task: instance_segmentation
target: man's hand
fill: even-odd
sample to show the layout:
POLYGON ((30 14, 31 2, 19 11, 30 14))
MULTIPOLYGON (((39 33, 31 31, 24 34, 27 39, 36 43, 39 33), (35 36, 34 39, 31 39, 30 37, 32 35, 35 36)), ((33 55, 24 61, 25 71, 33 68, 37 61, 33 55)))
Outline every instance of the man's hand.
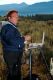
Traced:
POLYGON ((25 37, 25 41, 31 41, 31 36, 29 35, 25 35, 27 36, 23 36, 25 37))

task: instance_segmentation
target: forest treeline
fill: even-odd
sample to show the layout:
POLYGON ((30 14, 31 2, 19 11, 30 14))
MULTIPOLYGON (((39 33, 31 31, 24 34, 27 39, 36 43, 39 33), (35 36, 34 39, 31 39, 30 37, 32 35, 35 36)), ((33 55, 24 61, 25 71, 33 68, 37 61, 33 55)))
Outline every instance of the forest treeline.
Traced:
MULTIPOLYGON (((53 20, 53 14, 35 14, 37 15, 33 15, 21 16, 19 17, 23 20, 24 19, 30 19, 34 20, 43 21, 53 20)), ((1 17, 0 15, 0 19, 1 21, 1 17)), ((5 18, 7 17, 5 16, 4 16, 5 18)), ((3 17, 2 16, 2 18, 3 18, 3 17)))
POLYGON ((23 17, 23 16, 20 17, 23 19, 30 19, 34 20, 43 21, 53 20, 53 14, 38 14, 29 16, 28 15, 23 17))

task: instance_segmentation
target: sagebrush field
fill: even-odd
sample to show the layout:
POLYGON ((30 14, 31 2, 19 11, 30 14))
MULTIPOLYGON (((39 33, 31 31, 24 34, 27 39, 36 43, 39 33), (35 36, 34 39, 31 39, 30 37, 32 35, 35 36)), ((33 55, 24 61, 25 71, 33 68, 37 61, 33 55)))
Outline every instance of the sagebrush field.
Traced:
MULTIPOLYGON (((32 42, 37 42, 35 43, 41 42, 42 38, 43 32, 45 32, 45 39, 44 52, 48 66, 49 66, 49 70, 50 68, 50 58, 53 57, 53 20, 48 20, 46 21, 42 20, 44 21, 39 20, 41 21, 29 19, 27 18, 23 18, 25 19, 20 19, 19 24, 17 24, 17 27, 21 33, 22 37, 23 36, 27 34, 30 34, 32 37, 32 42)), ((32 73, 36 74, 40 76, 41 80, 48 80, 46 74, 48 74, 48 73, 45 69, 45 65, 42 60, 40 53, 41 52, 37 49, 33 49, 32 52, 32 73)), ((0 80, 5 80, 6 78, 6 74, 7 68, 6 70, 6 65, 3 59, 3 55, 1 41, 0 44, 0 80)), ((24 77, 28 74, 29 70, 29 66, 30 65, 26 64, 26 60, 29 59, 28 56, 28 54, 24 52, 23 55, 23 61, 24 63, 22 65, 22 74, 24 77)), ((3 20, 5 19, 2 17, 0 17, 0 21, 3 20)))

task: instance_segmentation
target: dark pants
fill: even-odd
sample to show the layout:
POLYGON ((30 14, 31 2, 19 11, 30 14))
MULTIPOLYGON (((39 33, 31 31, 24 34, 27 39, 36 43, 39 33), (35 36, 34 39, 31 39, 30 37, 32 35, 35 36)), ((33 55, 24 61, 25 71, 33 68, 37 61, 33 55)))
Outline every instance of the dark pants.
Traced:
POLYGON ((8 73, 7 80, 21 80, 21 65, 22 53, 12 52, 4 52, 4 59, 7 65, 9 74, 8 73))

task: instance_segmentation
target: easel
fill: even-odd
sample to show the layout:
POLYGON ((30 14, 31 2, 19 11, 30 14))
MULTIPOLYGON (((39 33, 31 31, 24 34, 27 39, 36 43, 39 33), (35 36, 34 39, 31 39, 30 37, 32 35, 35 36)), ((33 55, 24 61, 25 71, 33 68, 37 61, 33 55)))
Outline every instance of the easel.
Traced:
MULTIPOLYGON (((44 47, 43 48, 44 44, 44 39, 45 33, 43 31, 43 36, 42 43, 33 43, 29 44, 29 49, 28 47, 29 53, 29 57, 30 55, 29 60, 29 79, 27 80, 32 80, 32 67, 32 49, 35 48, 39 49, 40 51, 40 53, 44 62, 46 69, 48 73, 47 77, 48 79, 49 80, 53 80, 53 79, 50 73, 47 62, 46 63, 46 58, 45 58, 43 49, 44 47)), ((35 78, 34 80, 40 80, 41 79, 35 78)))

